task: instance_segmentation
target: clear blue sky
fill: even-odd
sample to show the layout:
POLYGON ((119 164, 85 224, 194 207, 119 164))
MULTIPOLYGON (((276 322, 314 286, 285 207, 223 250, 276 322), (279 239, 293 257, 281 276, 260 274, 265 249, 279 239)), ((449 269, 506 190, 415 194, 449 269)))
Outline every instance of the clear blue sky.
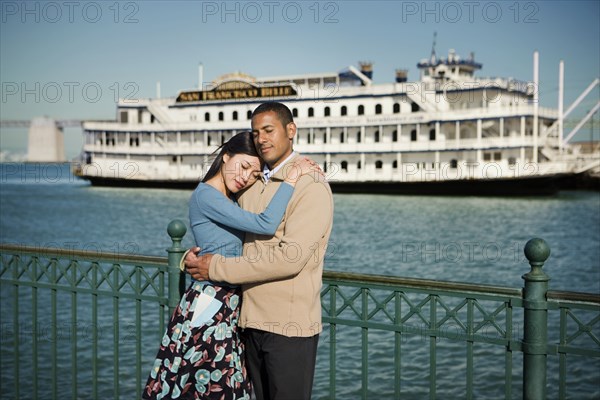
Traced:
MULTIPOLYGON (((395 68, 408 68, 410 80, 418 77, 416 62, 430 55, 433 33, 437 32, 437 53, 444 57, 451 48, 464 58, 472 52, 483 67, 478 76, 499 76, 531 81, 533 51, 540 51, 541 105, 556 108, 559 59, 565 60, 566 105, 570 104, 600 72, 600 1, 467 1, 442 2, 401 1, 257 1, 253 2, 221 1, 29 2, 3 1, 0 32, 0 77, 2 84, 1 120, 27 119, 44 114, 59 119, 113 119, 115 114, 115 96, 154 97, 156 92, 156 82, 160 80, 162 96, 174 96, 177 92, 197 86, 198 62, 204 65, 204 81, 238 70, 256 76, 264 76, 336 71, 365 59, 374 63, 375 83, 392 82, 395 68)), ((25 151, 27 136, 17 129, 4 129, 0 136, 2 150, 25 151)), ((66 131, 67 156, 75 156, 80 145, 79 132, 66 131)), ((578 114, 582 115, 598 101, 600 91, 596 89, 585 101, 578 114)), ((589 133, 582 132, 580 140, 589 138, 589 133)))

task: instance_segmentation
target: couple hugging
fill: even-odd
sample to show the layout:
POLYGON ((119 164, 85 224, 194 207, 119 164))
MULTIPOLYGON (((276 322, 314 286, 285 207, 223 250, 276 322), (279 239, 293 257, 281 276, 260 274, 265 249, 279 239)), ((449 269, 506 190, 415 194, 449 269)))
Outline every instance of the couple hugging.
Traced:
POLYGON ((318 166, 312 161, 293 152, 293 140, 297 130, 290 110, 280 102, 261 103, 254 111, 251 120, 252 132, 238 133, 225 143, 190 199, 189 216, 196 246, 186 253, 182 262, 193 279, 171 318, 143 393, 143 399, 250 399, 252 391, 257 399, 310 399, 317 351, 318 337, 322 329, 320 296, 324 257, 333 222, 333 200, 330 188, 318 166))

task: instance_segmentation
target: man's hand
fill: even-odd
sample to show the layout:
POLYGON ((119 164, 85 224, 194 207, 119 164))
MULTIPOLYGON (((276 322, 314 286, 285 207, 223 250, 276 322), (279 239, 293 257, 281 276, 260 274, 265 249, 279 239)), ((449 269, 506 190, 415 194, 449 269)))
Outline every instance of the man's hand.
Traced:
POLYGON ((199 280, 209 280, 209 267, 213 254, 208 254, 199 256, 196 254, 200 251, 200 247, 192 247, 185 257, 184 263, 186 270, 194 279, 199 280))

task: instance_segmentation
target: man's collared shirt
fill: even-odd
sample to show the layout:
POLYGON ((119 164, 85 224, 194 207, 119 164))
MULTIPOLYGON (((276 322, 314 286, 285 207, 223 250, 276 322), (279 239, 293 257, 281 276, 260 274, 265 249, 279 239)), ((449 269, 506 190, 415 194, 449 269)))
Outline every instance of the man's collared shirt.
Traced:
POLYGON ((265 183, 269 182, 270 178, 278 171, 292 158, 296 155, 296 151, 292 151, 292 152, 285 160, 272 170, 271 171, 266 163, 263 167, 263 179, 265 183))

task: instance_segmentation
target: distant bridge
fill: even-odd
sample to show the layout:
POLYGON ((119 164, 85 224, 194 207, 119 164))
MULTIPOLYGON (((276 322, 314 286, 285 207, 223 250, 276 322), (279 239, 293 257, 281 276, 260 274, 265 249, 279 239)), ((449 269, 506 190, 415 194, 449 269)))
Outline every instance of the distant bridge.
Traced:
MULTIPOLYGON (((29 128, 31 124, 31 120, 0 120, 0 127, 5 128, 29 128)), ((65 120, 55 120, 56 126, 60 128, 71 127, 80 127, 85 120, 71 119, 67 119, 65 120)))

